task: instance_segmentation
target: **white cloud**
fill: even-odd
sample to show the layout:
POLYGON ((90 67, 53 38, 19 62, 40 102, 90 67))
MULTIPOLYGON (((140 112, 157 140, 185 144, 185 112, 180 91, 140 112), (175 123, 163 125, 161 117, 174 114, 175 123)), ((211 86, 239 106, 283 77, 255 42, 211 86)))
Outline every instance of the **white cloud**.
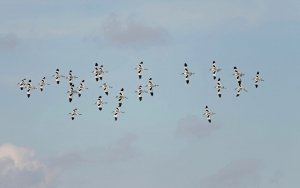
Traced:
POLYGON ((32 150, 25 148, 18 147, 10 144, 5 144, 0 146, 0 187, 7 188, 45 188, 49 185, 51 178, 51 174, 47 166, 36 158, 35 154, 32 150))

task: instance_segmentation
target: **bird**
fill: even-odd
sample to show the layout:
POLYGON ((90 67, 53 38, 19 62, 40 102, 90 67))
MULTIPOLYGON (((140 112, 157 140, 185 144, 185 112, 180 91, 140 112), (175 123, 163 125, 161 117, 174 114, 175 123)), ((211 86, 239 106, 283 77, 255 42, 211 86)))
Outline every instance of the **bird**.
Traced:
POLYGON ((66 93, 69 93, 69 102, 73 102, 72 101, 74 93, 78 93, 77 92, 74 88, 75 87, 73 83, 70 85, 70 90, 66 93))
POLYGON ((97 81, 99 81, 100 69, 99 71, 98 63, 95 63, 95 67, 94 68, 95 70, 91 72, 94 73, 95 79, 97 81))
POLYGON ((118 119, 119 114, 122 113, 126 113, 120 110, 122 109, 120 107, 116 107, 116 108, 112 113, 114 114, 114 118, 116 122, 118 119))
POLYGON ((209 110, 207 105, 205 108, 205 111, 203 115, 206 116, 207 119, 209 123, 211 123, 211 119, 212 115, 216 114, 215 113, 210 111, 209 110))
POLYGON ((127 98, 124 94, 124 88, 121 88, 120 93, 119 91, 119 96, 116 96, 117 99, 118 97, 118 107, 121 107, 124 99, 128 99, 127 98))
POLYGON ((107 104, 107 102, 103 102, 102 96, 99 96, 97 102, 95 103, 100 111, 102 110, 103 106, 103 104, 107 104))
POLYGON ((52 76, 54 77, 57 84, 61 83, 60 82, 60 78, 62 77, 66 77, 60 74, 60 70, 57 68, 55 73, 56 74, 52 76))
POLYGON ((153 88, 159 86, 159 85, 154 84, 152 80, 152 78, 149 78, 148 84, 146 86, 148 89, 148 91, 152 97, 154 95, 153 88))
POLYGON ((219 98, 221 98, 221 90, 226 88, 223 86, 222 87, 221 80, 222 79, 218 78, 218 81, 216 86, 214 87, 218 90, 217 91, 219 98))
POLYGON ((69 81, 70 87, 73 83, 74 79, 79 78, 77 76, 73 75, 72 70, 70 70, 69 73, 70 74, 66 77, 69 81))
POLYGON ((27 96, 29 99, 31 95, 31 91, 34 89, 35 89, 37 88, 33 86, 31 82, 31 80, 27 80, 29 81, 25 84, 25 86, 27 90, 27 96))
POLYGON ((78 109, 77 108, 73 109, 73 111, 68 114, 71 115, 71 120, 74 120, 76 118, 74 117, 78 115, 82 115, 82 114, 77 112, 78 109))
POLYGON ((142 101, 142 93, 147 93, 147 91, 143 90, 141 85, 137 88, 139 89, 135 91, 138 95, 139 101, 142 101))
POLYGON ((145 70, 149 70, 145 68, 143 68, 143 62, 140 62, 136 68, 135 68, 137 71, 138 78, 141 79, 142 77, 142 72, 145 70))
POLYGON ((110 86, 106 83, 105 83, 101 86, 99 86, 103 88, 105 94, 108 95, 109 94, 108 91, 109 93, 109 88, 113 88, 110 86))
POLYGON ((264 81, 262 78, 262 76, 261 78, 259 72, 257 72, 255 78, 252 79, 255 81, 255 86, 257 89, 260 81, 264 81))
POLYGON ((47 85, 51 85, 50 84, 46 82, 46 78, 44 76, 43 78, 39 84, 41 93, 43 91, 45 86, 47 85))
POLYGON ((103 75, 104 73, 108 73, 108 71, 104 71, 103 66, 102 64, 99 69, 99 75, 98 75, 101 81, 103 79, 103 75))
POLYGON ((186 83, 189 84, 189 77, 193 75, 194 74, 196 73, 193 73, 188 70, 188 66, 187 63, 184 63, 184 72, 182 73, 185 77, 186 83))
POLYGON ((87 89, 89 88, 85 87, 84 82, 86 81, 82 80, 79 85, 78 87, 77 94, 78 92, 78 97, 81 97, 83 90, 87 89))
POLYGON ((245 90, 243 91, 248 92, 245 88, 244 86, 240 85, 239 84, 237 88, 234 89, 237 90, 236 97, 239 97, 242 91, 245 90))
POLYGON ((244 76, 244 73, 240 72, 237 68, 238 67, 234 67, 234 74, 233 75, 235 76, 239 86, 240 84, 241 86, 242 82, 241 77, 244 76))
POLYGON ((26 87, 26 78, 25 78, 21 80, 22 81, 18 83, 20 90, 21 90, 25 89, 23 88, 26 87))
POLYGON ((216 77, 216 73, 222 70, 220 69, 222 68, 218 68, 215 63, 215 61, 213 61, 211 69, 210 69, 213 75, 213 78, 215 81, 216 77))

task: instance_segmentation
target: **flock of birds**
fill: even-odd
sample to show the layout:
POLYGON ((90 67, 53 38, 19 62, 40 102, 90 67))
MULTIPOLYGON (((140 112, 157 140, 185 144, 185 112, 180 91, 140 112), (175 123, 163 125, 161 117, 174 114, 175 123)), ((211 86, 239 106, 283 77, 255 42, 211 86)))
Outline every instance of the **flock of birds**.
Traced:
MULTIPOLYGON (((78 77, 72 74, 74 73, 70 69, 68 76, 61 75, 59 69, 55 69, 57 70, 53 76, 55 80, 56 84, 60 84, 62 78, 68 79, 69 84, 68 97, 68 101, 71 103, 75 94, 79 96, 80 98, 84 91, 88 89, 85 85, 85 80, 82 80, 77 88, 75 88, 74 81, 78 77)), ((152 78, 149 78, 148 83, 146 86, 146 91, 141 84, 136 91, 139 102, 143 100, 143 93, 149 93, 152 97, 154 94, 154 87, 160 86, 153 82, 152 78)), ((217 79, 217 72, 223 70, 217 66, 214 60, 210 69, 211 73, 212 71, 213 80, 217 80, 216 88, 218 97, 221 98, 222 96, 222 90, 226 88, 222 85, 220 77, 217 79)), ((113 112, 114 120, 117 121, 120 114, 125 112, 120 110, 125 99, 127 99, 124 93, 124 88, 121 88, 117 97, 118 104, 113 112)), ((235 76, 237 82, 236 93, 236 97, 239 97, 242 91, 248 92, 245 88, 242 83, 242 78, 244 74, 234 66, 234 71, 233 75, 235 76)), ((20 90, 27 90, 27 97, 30 98, 32 91, 38 88, 33 85, 31 80, 23 79, 18 83, 20 90)), ((92 72, 94 76, 96 82, 102 81, 104 74, 108 73, 108 71, 104 70, 103 65, 99 66, 96 62, 94 69, 92 72)), ((187 63, 184 63, 184 72, 180 73, 185 77, 186 84, 190 84, 190 78, 194 73, 189 70, 187 63)), ((134 68, 137 72, 138 79, 142 79, 143 71, 149 69, 143 68, 143 62, 141 62, 134 68)), ((209 110, 208 106, 205 106, 203 114, 207 119, 210 124, 212 117, 215 113, 209 110)), ((102 111, 104 105, 108 102, 104 102, 102 96, 99 96, 95 103, 99 111, 102 111)), ((258 71, 253 79, 255 88, 258 88, 260 82, 264 81, 258 71)), ((44 76, 38 85, 41 92, 43 92, 46 86, 51 84, 49 84, 44 76)), ((109 94, 109 89, 113 88, 104 82, 101 86, 106 96, 110 95, 109 94)), ((83 115, 79 113, 77 108, 74 108, 69 114, 72 120, 74 120, 76 116, 83 115)))

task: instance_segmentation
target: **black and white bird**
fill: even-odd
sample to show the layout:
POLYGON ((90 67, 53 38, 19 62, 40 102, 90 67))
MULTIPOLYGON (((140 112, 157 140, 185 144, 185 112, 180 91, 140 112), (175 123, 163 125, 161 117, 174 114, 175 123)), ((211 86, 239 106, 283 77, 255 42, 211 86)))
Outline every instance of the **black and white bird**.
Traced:
POLYGON ((154 84, 154 81, 153 83, 152 78, 149 78, 148 84, 146 86, 148 90, 148 91, 152 97, 154 95, 153 88, 159 86, 159 85, 154 84))
POLYGON ((25 89, 23 88, 26 87, 26 78, 25 78, 21 80, 22 81, 18 83, 20 90, 21 90, 25 89))
POLYGON ((74 109, 73 110, 73 111, 68 114, 71 115, 71 120, 74 120, 75 118, 75 116, 81 115, 83 114, 76 112, 79 110, 76 108, 74 109))
POLYGON ((76 92, 77 94, 77 91, 73 88, 75 87, 73 83, 70 85, 70 90, 66 93, 69 93, 69 102, 72 102, 73 97, 76 92))
POLYGON ((47 85, 51 85, 50 84, 46 82, 46 78, 44 77, 43 77, 39 84, 41 93, 43 91, 45 86, 47 85))
POLYGON ((248 92, 244 86, 242 85, 238 85, 238 87, 234 89, 237 91, 236 96, 237 97, 239 97, 242 91, 248 92))
POLYGON ((234 74, 233 75, 235 76, 239 86, 240 84, 241 86, 242 82, 241 77, 244 76, 244 73, 240 72, 237 68, 238 67, 234 67, 234 74))
POLYGON ((73 83, 74 79, 79 78, 77 76, 73 75, 72 70, 70 70, 69 73, 70 74, 66 77, 69 81, 70 87, 73 83))
POLYGON ((81 97, 83 91, 89 88, 85 87, 85 86, 84 82, 86 81, 82 80, 79 85, 77 90, 78 96, 79 97, 81 97))
POLYGON ((29 81, 25 84, 25 86, 27 90, 27 96, 28 98, 31 96, 31 92, 34 88, 35 89, 37 88, 33 86, 31 82, 31 80, 27 80, 29 81))
POLYGON ((57 68, 55 73, 56 74, 52 76, 54 77, 57 84, 61 83, 60 82, 60 78, 64 77, 66 77, 60 74, 60 70, 57 68))
POLYGON ((104 102, 101 95, 100 97, 99 95, 97 102, 95 103, 100 111, 102 110, 103 106, 103 104, 107 104, 107 102, 104 102))
POLYGON ((95 70, 93 71, 95 78, 96 81, 99 81, 99 79, 102 80, 103 78, 103 74, 108 72, 109 71, 105 71, 103 68, 103 65, 102 65, 99 67, 98 63, 95 63, 95 70))
POLYGON ((143 93, 147 93, 147 92, 145 89, 144 91, 142 87, 141 84, 135 92, 138 94, 139 101, 142 101, 142 95, 143 93))
POLYGON ((255 78, 252 79, 255 81, 255 87, 258 88, 259 82, 264 81, 262 78, 262 76, 261 78, 259 72, 257 72, 255 78))
POLYGON ((221 80, 219 77, 218 80, 216 87, 215 85, 216 90, 217 88, 217 93, 219 97, 220 99, 222 94, 221 91, 223 89, 224 89, 226 88, 222 85, 221 80))
POLYGON ((203 115, 206 116, 207 119, 209 123, 211 123, 211 119, 212 117, 215 113, 210 111, 208 108, 208 106, 206 106, 205 109, 205 111, 203 115))
POLYGON ((99 76, 100 78, 99 74, 100 76, 100 70, 98 64, 99 63, 95 63, 94 71, 91 72, 94 73, 95 80, 98 81, 99 81, 99 76))
POLYGON ((110 86, 106 83, 105 83, 101 86, 99 86, 103 88, 105 94, 108 95, 109 93, 109 89, 113 87, 110 86))
POLYGON ((189 77, 193 75, 194 74, 196 73, 191 72, 188 70, 188 66, 187 63, 184 63, 184 72, 182 73, 185 77, 186 83, 189 84, 189 77))
POLYGON ((120 110, 122 109, 120 107, 116 107, 116 109, 112 112, 114 116, 115 121, 119 120, 118 119, 119 114, 122 113, 126 113, 120 110))
POLYGON ((215 80, 216 78, 216 73, 222 70, 220 69, 222 68, 218 68, 216 65, 215 61, 213 61, 212 66, 210 69, 213 75, 213 79, 215 80))
POLYGON ((136 68, 135 68, 137 71, 138 78, 141 79, 142 78, 142 74, 144 70, 149 70, 143 67, 143 62, 140 62, 136 68))
POLYGON ((118 107, 121 107, 124 100, 124 99, 128 99, 127 98, 124 94, 124 88, 121 88, 120 93, 119 91, 119 96, 116 96, 117 99, 118 97, 118 107))

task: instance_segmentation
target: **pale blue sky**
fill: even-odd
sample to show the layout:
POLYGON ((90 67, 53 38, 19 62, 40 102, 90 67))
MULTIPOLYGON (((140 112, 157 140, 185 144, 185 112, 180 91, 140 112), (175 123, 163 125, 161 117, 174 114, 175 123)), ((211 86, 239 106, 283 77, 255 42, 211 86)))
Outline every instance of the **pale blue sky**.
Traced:
POLYGON ((300 162, 299 139, 300 135, 299 96, 300 87, 299 82, 300 2, 291 0, 287 1, 256 0, 252 1, 233 0, 225 1, 141 1, 76 0, 49 1, 33 0, 24 1, 14 0, 8 1, 0 0, 0 76, 1 95, 0 154, 0 188, 61 188, 97 188, 101 187, 112 188, 122 187, 157 188, 230 188, 276 188, 300 186, 299 176, 300 162), (68 84, 65 79, 57 87, 52 77, 58 67, 65 76, 71 68, 80 80, 85 79, 88 89, 81 98, 75 97, 72 103, 68 104, 68 84), (25 77, 37 84, 44 75, 51 84, 44 92, 34 91, 29 100, 16 84, 25 77), (106 97, 91 73, 95 62, 103 64, 108 73, 103 80, 113 86, 110 96, 106 97), (223 69, 219 74, 226 89, 220 100, 217 96, 209 69, 213 60, 223 69), (134 92, 140 84, 145 85, 151 76, 158 85, 153 98, 146 94, 140 103, 134 92), (126 112, 120 116, 118 122, 114 122, 112 112, 117 104, 115 97, 122 86, 128 98, 121 110, 126 112), (249 92, 235 98, 236 82, 232 74, 235 65, 245 74, 243 81, 249 92), (186 86, 182 73, 185 61, 196 74, 191 77, 190 84, 186 86), (141 60, 149 70, 145 71, 142 80, 138 80, 134 68, 141 60), (216 113, 210 125, 202 114, 206 104, 216 113), (100 94, 108 103, 100 113, 94 104, 100 94), (258 89, 254 88, 253 81, 256 71, 260 71, 264 81, 258 89), (73 121, 67 115, 76 106, 83 115, 73 121))

